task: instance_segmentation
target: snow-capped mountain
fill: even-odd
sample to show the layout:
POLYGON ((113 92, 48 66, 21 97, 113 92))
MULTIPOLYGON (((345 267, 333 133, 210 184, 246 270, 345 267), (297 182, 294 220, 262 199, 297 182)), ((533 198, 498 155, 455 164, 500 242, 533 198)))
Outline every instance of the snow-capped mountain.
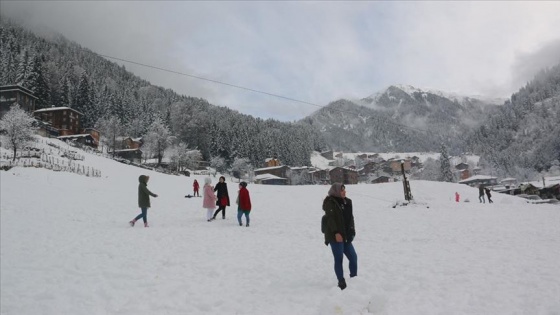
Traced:
POLYGON ((422 90, 409 85, 394 85, 361 100, 339 100, 316 112, 304 120, 319 127, 330 146, 336 149, 354 151, 372 150, 377 151, 421 150, 429 151, 438 149, 442 141, 455 151, 463 151, 463 136, 478 126, 490 115, 498 109, 497 105, 503 103, 490 102, 471 97, 430 90, 422 90))

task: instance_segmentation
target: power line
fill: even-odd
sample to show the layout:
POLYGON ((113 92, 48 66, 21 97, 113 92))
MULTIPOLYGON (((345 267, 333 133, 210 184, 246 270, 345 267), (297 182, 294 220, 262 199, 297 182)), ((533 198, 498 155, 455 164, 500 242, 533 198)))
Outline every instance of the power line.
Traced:
MULTIPOLYGON (((216 80, 193 75, 173 70, 163 68, 142 63, 121 58, 111 56, 90 51, 98 56, 120 61, 145 67, 162 71, 180 75, 201 80, 223 85, 257 93, 279 98, 295 102, 313 106, 320 108, 327 108, 324 106, 309 102, 300 100, 294 98, 288 97, 281 95, 263 91, 229 83, 216 80)), ((389 121, 387 123, 397 126, 412 130, 428 133, 429 131, 416 128, 405 125, 400 124, 389 121)), ((360 115, 352 112, 336 109, 330 108, 329 110, 337 111, 343 113, 354 115, 360 117, 360 115)))

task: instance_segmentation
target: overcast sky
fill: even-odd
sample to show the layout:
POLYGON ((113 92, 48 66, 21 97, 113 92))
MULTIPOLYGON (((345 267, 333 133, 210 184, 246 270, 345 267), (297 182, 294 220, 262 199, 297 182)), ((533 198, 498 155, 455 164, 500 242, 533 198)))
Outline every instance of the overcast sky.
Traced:
POLYGON ((491 2, 408 2, 333 2, 214 1, 210 2, 186 1, 167 2, 159 1, 92 1, 1 1, 0 9, 3 16, 26 21, 42 30, 52 30, 98 53, 287 97, 318 105, 308 105, 193 78, 124 63, 127 69, 152 83, 186 95, 205 98, 212 104, 229 107, 254 116, 290 121, 302 118, 325 105, 340 98, 364 98, 394 84, 404 84, 469 95, 507 98, 529 80, 539 69, 560 63, 560 2, 507 2, 503 1, 491 2))

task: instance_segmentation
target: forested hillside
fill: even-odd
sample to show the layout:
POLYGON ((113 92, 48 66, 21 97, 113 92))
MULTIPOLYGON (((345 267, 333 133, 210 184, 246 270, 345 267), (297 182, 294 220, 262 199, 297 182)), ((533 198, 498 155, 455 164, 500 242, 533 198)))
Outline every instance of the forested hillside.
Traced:
POLYGON ((560 64, 549 69, 541 71, 534 79, 516 93, 500 108, 499 112, 490 118, 468 138, 468 142, 473 151, 482 155, 485 166, 494 170, 499 174, 505 176, 518 176, 530 178, 535 176, 535 172, 545 172, 551 169, 560 170, 560 64))
POLYGON ((284 163, 291 165, 309 165, 310 151, 325 149, 325 144, 322 137, 312 126, 259 119, 222 107, 212 105, 203 99, 180 95, 171 90, 155 86, 129 72, 125 68, 103 58, 91 51, 58 35, 53 35, 48 38, 41 37, 5 19, 0 17, 0 85, 19 84, 33 91, 38 98, 38 107, 69 106, 83 113, 82 127, 94 127, 103 129, 99 122, 115 119, 120 127, 118 135, 136 137, 145 135, 154 123, 163 122, 163 127, 169 130, 169 147, 180 145, 200 150, 205 160, 215 157, 223 157, 230 165, 235 158, 248 158, 253 166, 260 167, 265 159, 276 155, 284 163))

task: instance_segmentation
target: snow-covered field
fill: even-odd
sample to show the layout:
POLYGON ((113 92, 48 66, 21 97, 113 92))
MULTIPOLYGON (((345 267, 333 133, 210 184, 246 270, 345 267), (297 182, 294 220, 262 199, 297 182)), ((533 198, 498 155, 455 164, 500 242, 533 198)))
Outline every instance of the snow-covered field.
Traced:
MULTIPOLYGON (((227 219, 206 222, 201 198, 184 198, 192 189, 193 178, 165 175, 125 165, 84 152, 84 163, 102 171, 102 177, 96 178, 32 168, 16 168, 0 172, 1 222, 0 314, 367 314, 560 314, 560 207, 553 205, 530 205, 520 198, 494 193, 494 204, 479 204, 477 190, 464 185, 418 181, 411 182, 412 193, 419 204, 403 207, 391 208, 403 196, 401 183, 347 186, 348 197, 353 199, 357 233, 355 244, 359 261, 358 278, 347 279, 349 287, 343 291, 337 288, 330 248, 324 245, 320 231, 321 205, 329 186, 269 186, 248 184, 252 199, 251 227, 237 226, 233 207, 227 207, 227 219), (148 213, 150 227, 130 227, 127 222, 137 215, 137 185, 140 174, 150 175, 149 189, 158 194, 148 213), (460 204, 453 201, 456 190, 461 196, 460 204)), ((228 177, 227 182, 231 196, 237 191, 237 185, 228 177)), ((204 176, 194 176, 202 183, 204 176)))

